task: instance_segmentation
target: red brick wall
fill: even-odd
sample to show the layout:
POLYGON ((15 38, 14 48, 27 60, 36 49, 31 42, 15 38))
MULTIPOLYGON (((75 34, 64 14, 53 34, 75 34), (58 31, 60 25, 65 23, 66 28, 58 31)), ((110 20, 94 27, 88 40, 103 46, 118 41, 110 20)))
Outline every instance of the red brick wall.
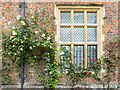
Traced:
MULTIPOLYGON (((38 13, 41 9, 41 7, 44 7, 46 11, 48 11, 52 10, 50 14, 54 15, 54 4, 67 3, 85 3, 100 4, 104 4, 105 6, 105 13, 106 19, 104 19, 104 24, 102 28, 102 31, 105 36, 106 36, 107 32, 110 30, 113 34, 117 34, 118 32, 118 10, 120 14, 120 11, 118 9, 118 2, 102 2, 103 1, 101 0, 101 2, 97 2, 99 0, 89 0, 91 1, 87 0, 69 0, 69 2, 67 2, 68 0, 65 2, 60 2, 64 0, 58 0, 55 2, 49 2, 47 5, 46 2, 39 2, 38 1, 39 5, 35 2, 33 2, 27 3, 27 8, 25 9, 27 13, 29 10, 31 14, 37 9, 38 13), (90 2, 87 2, 88 1, 90 2), (42 6, 39 6, 40 5, 42 6)), ((15 20, 15 17, 19 14, 21 13, 18 11, 17 11, 16 7, 19 8, 19 1, 18 3, 12 2, 13 3, 9 2, 3 3, 2 2, 0 3, 2 6, 2 13, 0 11, 0 16, 2 16, 2 19, 0 21, 3 21, 1 22, 3 23, 0 22, 0 25, 3 30, 6 26, 8 26, 7 22, 10 21, 12 21, 13 24, 15 20), (9 9, 12 11, 7 10, 9 9), (3 12, 5 14, 2 14, 3 12)), ((34 76, 36 75, 32 75, 33 71, 32 69, 28 69, 30 70, 26 69, 30 67, 26 66, 25 71, 27 71, 28 76, 25 82, 29 82, 34 83, 32 82, 37 83, 34 80, 38 79, 34 76)), ((16 73, 16 77, 15 77, 17 81, 15 81, 16 84, 19 81, 20 82, 17 76, 17 75, 16 73)), ((65 82, 67 82, 67 78, 64 80, 65 79, 60 79, 62 80, 65 82)), ((7 27, 10 29, 11 29, 11 27, 7 27)), ((115 77, 115 81, 117 80, 115 77)), ((104 43, 103 47, 105 45, 104 43)), ((1 63, 0 65, 1 67, 1 63)))

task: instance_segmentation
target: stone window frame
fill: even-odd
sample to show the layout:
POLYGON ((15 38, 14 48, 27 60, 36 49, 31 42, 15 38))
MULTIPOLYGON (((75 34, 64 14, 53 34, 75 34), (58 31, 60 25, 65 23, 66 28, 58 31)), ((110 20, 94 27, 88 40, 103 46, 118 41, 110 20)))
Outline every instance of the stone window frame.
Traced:
MULTIPOLYGON (((104 5, 102 4, 98 4, 92 5, 94 4, 90 5, 92 4, 55 4, 54 9, 55 9, 54 12, 56 18, 55 23, 57 27, 56 35, 55 37, 55 41, 59 43, 60 39, 60 27, 63 26, 70 26, 71 28, 71 33, 73 33, 73 27, 76 26, 84 27, 84 38, 85 42, 82 42, 78 43, 80 42, 75 43, 73 42, 74 38, 73 39, 73 34, 71 34, 71 38, 72 42, 63 42, 59 44, 62 45, 71 45, 71 51, 72 51, 71 54, 71 60, 73 64, 74 62, 74 53, 73 54, 72 52, 74 52, 74 44, 75 45, 84 45, 84 68, 87 68, 87 46, 90 45, 97 45, 97 58, 100 58, 103 53, 104 53, 103 49, 104 35, 102 33, 102 26, 104 23, 104 19, 105 15, 104 10, 104 5), (97 42, 87 42, 87 27, 97 27, 97 42), (60 24, 60 12, 62 11, 70 11, 71 13, 71 24, 68 25, 64 24, 60 24), (74 11, 79 12, 83 12, 84 14, 84 24, 76 24, 72 23, 75 21, 73 20, 74 14, 73 16, 74 11), (87 12, 96 12, 97 14, 97 24, 87 24, 87 12)), ((60 51, 60 46, 57 46, 58 51, 60 51)), ((55 57, 59 57, 59 53, 58 55, 55 57)))

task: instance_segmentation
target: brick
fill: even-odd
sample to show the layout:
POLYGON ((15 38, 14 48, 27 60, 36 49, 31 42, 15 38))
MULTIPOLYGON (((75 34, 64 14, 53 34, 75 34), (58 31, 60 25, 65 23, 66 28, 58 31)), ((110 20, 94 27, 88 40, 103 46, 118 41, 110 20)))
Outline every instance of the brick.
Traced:
MULTIPOLYGON (((104 19, 104 25, 101 27, 103 27, 102 29, 103 35, 105 35, 106 38, 106 35, 109 30, 113 32, 114 33, 118 33, 118 28, 115 27, 118 27, 118 13, 120 14, 120 9, 119 12, 118 11, 118 2, 117 2, 114 0, 112 1, 114 2, 106 2, 109 0, 100 0, 100 3, 99 0, 68 0, 64 2, 63 1, 65 0, 57 0, 57 1, 55 0, 55 2, 53 1, 49 2, 44 8, 45 8, 45 10, 49 11, 51 8, 52 12, 51 15, 54 15, 54 4, 67 3, 80 3, 78 4, 82 3, 86 4, 90 3, 101 4, 105 4, 105 13, 108 18, 106 19, 104 19), (105 2, 102 2, 103 1, 105 2)), ((2 21, 3 21, 1 26, 3 26, 2 29, 7 25, 4 24, 8 22, 7 18, 8 19, 10 17, 14 17, 10 19, 10 21, 14 21, 16 16, 20 14, 20 12, 16 11, 17 9, 9 2, 6 3, 2 3, 3 7, 2 5, 2 13, 0 13, 1 16, 3 12, 4 14, 5 12, 6 19, 3 15, 2 17, 2 21), (8 8, 13 12, 11 13, 8 11, 7 10, 8 8), (13 13, 17 12, 16 13, 16 14, 13 13)), ((36 9, 38 12, 42 9, 41 8, 42 7, 47 3, 45 2, 41 2, 43 1, 39 2, 38 3, 42 6, 40 7, 39 7, 37 3, 33 2, 31 2, 27 3, 27 7, 26 10, 25 8, 26 12, 30 11, 30 14, 33 15, 33 13, 36 9)), ((27 82, 34 83, 32 82, 36 83, 36 81, 34 81, 38 78, 35 78, 36 76, 35 72, 34 75, 32 75, 33 71, 31 68, 30 70, 28 70, 27 75, 28 73, 27 77, 28 76, 25 80, 27 82), (34 78, 36 79, 33 79, 34 78)), ((61 82, 67 83, 69 82, 69 78, 65 76, 62 79, 61 77, 61 82)), ((16 83, 19 81, 20 83, 20 80, 18 76, 17 77, 17 73, 15 78, 15 76, 12 78, 16 79, 16 80, 12 82, 16 83)), ((15 5, 18 9, 19 5, 20 2, 14 2, 15 5)), ((86 81, 91 82, 91 79, 88 80, 88 79, 83 80, 86 81)), ((105 46, 105 42, 103 42, 103 46, 105 46)), ((28 68, 30 67, 28 66, 26 66, 25 71, 27 67, 28 68)), ((116 80, 115 78, 114 82, 116 80)), ((92 81, 94 81, 93 79, 92 81)), ((119 21, 120 23, 120 20, 119 21)))

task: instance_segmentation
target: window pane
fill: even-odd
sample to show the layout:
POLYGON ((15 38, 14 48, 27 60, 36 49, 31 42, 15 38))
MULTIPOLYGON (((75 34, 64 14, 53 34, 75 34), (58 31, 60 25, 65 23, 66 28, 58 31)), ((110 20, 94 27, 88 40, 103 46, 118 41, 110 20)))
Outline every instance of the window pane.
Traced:
POLYGON ((61 24, 70 24, 70 12, 61 12, 61 24))
POLYGON ((97 58, 97 46, 95 45, 92 46, 88 45, 88 55, 87 53, 88 57, 87 55, 88 61, 88 68, 90 65, 90 63, 93 63, 94 63, 94 62, 97 58), (90 61, 91 61, 91 62, 90 62, 90 61))
POLYGON ((71 50, 70 45, 63 45, 62 44, 61 49, 64 51, 65 55, 61 56, 60 61, 61 59, 62 67, 63 68, 69 68, 70 67, 71 55, 71 50))
POLYGON ((87 13, 87 23, 90 24, 96 24, 96 21, 97 17, 96 13, 87 13))
POLYGON ((92 27, 88 27, 90 28, 87 28, 87 41, 90 42, 96 42, 97 40, 97 32, 96 28, 92 27))
POLYGON ((81 66, 83 69, 84 65, 84 46, 80 46, 76 45, 75 47, 74 45, 74 63, 76 67, 77 67, 81 66))
POLYGON ((74 15, 74 23, 77 24, 83 24, 83 13, 79 12, 75 12, 74 15))
POLYGON ((84 28, 80 27, 75 27, 74 30, 74 42, 83 42, 84 40, 84 28))
POLYGON ((69 27, 61 27, 61 41, 64 42, 70 42, 71 38, 71 28, 69 27))

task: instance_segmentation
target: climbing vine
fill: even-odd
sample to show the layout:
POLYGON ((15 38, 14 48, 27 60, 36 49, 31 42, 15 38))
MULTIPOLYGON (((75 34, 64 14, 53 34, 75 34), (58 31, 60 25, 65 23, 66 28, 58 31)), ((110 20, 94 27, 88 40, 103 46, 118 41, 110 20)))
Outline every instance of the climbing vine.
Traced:
POLYGON ((118 57, 119 59, 118 54, 118 39, 119 38, 115 37, 111 39, 107 44, 105 48, 106 52, 105 50, 106 53, 105 54, 104 53, 102 57, 94 61, 94 63, 91 62, 94 60, 90 59, 89 58, 90 63, 89 64, 90 66, 86 68, 83 68, 80 66, 76 68, 74 64, 69 64, 71 65, 69 71, 68 69, 68 73, 67 73, 70 77, 70 78, 72 81, 74 87, 78 82, 83 82, 81 81, 85 78, 92 78, 97 81, 103 84, 103 88, 106 85, 108 85, 108 88, 110 88, 110 83, 113 79, 115 74, 116 76, 118 73, 118 57))
POLYGON ((41 60, 43 60, 45 62, 44 75, 46 76, 41 79, 40 77, 37 79, 44 84, 44 87, 51 88, 55 87, 58 82, 59 82, 60 76, 58 69, 57 63, 55 59, 56 45, 54 39, 55 34, 54 17, 47 14, 46 11, 43 11, 42 14, 43 18, 42 16, 40 20, 38 20, 38 15, 36 11, 33 17, 32 15, 29 19, 30 15, 26 15, 23 21, 21 21, 21 16, 19 15, 17 16, 16 25, 17 26, 12 25, 11 22, 7 22, 12 26, 12 30, 11 31, 7 29, 2 32, 2 50, 3 60, 2 58, 3 64, 3 79, 2 77, 3 83, 7 83, 6 84, 10 82, 10 75, 8 71, 6 70, 10 70, 10 66, 9 69, 5 70, 8 66, 6 66, 12 64, 16 69, 17 72, 18 70, 19 72, 21 63, 25 63, 29 61, 34 69, 35 72, 38 76, 41 76, 41 74, 38 69, 43 67, 39 67, 40 61, 41 60), (42 24, 39 27, 38 23, 42 24), (23 59, 23 61, 20 60, 23 59), (21 27, 22 24, 22 29, 21 27), (8 65, 7 63, 8 60, 8 65))
POLYGON ((43 83, 45 88, 53 88, 58 84, 61 77, 61 73, 66 73, 70 78, 72 80, 73 86, 82 81, 82 79, 86 77, 91 78, 93 78, 98 81, 103 83, 107 82, 109 88, 109 85, 112 77, 111 73, 112 73, 117 69, 116 65, 118 61, 118 40, 116 39, 111 40, 107 45, 106 50, 107 53, 102 56, 102 57, 98 59, 93 63, 92 64, 93 59, 89 59, 90 61, 90 67, 86 68, 80 66, 76 68, 74 64, 72 64, 70 54, 71 53, 69 47, 65 46, 61 46, 60 53, 60 58, 56 58, 56 56, 58 52, 56 47, 57 45, 55 41, 55 28, 54 17, 47 14, 46 11, 42 11, 43 17, 40 18, 42 19, 38 19, 38 14, 39 13, 35 12, 34 16, 32 16, 26 15, 23 21, 21 21, 21 17, 19 14, 17 17, 16 23, 17 24, 13 25, 9 22, 7 23, 12 26, 12 30, 7 29, 2 32, 2 49, 1 51, 3 56, 2 61, 2 67, 3 65, 2 71, 3 73, 2 80, 4 84, 8 84, 12 79, 11 78, 10 68, 11 69, 13 65, 16 69, 16 71, 20 71, 20 67, 21 63, 26 63, 29 61, 35 72, 38 76, 38 80, 43 83), (44 74, 44 78, 40 78, 41 74, 39 70, 40 66, 40 62, 41 60, 45 62, 44 74), (102 72, 105 71, 105 72, 100 78, 100 72, 102 72), (37 24, 40 23, 40 25, 37 24), (23 59, 23 61, 20 60, 23 59), (22 29, 21 27, 22 24, 22 29))

